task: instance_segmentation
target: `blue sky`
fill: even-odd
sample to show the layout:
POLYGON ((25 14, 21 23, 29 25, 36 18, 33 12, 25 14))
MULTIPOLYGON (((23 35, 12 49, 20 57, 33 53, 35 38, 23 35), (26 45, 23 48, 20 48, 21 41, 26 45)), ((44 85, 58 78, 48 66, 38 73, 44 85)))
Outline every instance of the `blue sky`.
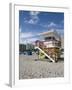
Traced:
POLYGON ((26 11, 20 10, 19 13, 19 25, 20 39, 20 43, 34 42, 35 40, 39 39, 40 36, 37 35, 40 33, 45 32, 51 29, 56 29, 62 36, 64 33, 64 13, 59 12, 61 13, 57 12, 47 12, 33 11, 26 11))

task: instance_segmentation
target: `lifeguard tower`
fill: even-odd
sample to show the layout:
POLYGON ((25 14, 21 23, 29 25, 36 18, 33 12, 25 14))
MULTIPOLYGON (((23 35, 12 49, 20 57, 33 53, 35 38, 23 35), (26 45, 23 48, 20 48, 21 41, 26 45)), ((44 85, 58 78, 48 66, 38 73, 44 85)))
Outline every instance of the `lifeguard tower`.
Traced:
POLYGON ((39 58, 41 59, 45 59, 43 58, 47 57, 51 60, 49 61, 56 62, 57 62, 59 57, 60 57, 60 53, 61 43, 61 38, 57 31, 52 29, 52 30, 47 31, 49 32, 40 33, 40 35, 45 39, 42 41, 38 40, 35 42, 36 46, 35 48, 39 50, 39 58))

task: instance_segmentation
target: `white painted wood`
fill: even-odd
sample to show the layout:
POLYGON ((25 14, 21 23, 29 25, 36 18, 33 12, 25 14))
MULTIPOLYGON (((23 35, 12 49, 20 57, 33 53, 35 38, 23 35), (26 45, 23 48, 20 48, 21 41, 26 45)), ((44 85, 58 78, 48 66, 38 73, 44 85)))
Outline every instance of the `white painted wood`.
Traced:
POLYGON ((36 47, 34 48, 39 50, 46 56, 53 62, 55 62, 55 60, 54 60, 47 54, 40 48, 38 47, 36 47))

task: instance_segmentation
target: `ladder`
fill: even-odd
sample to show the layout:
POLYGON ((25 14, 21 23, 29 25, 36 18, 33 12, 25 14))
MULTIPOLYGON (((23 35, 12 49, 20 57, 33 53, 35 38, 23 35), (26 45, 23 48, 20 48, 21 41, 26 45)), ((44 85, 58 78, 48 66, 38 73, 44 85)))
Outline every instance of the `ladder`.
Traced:
POLYGON ((47 57, 53 62, 55 62, 55 60, 54 60, 47 54, 40 48, 36 46, 36 47, 34 48, 39 50, 47 57))

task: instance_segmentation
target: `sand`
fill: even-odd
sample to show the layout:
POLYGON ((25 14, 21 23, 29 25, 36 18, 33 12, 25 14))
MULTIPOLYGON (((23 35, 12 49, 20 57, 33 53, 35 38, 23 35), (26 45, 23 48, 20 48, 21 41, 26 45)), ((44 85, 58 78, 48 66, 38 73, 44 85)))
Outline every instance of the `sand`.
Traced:
POLYGON ((19 79, 26 79, 41 78, 45 78, 60 77, 64 77, 64 61, 60 61, 56 63, 50 62, 46 60, 41 60, 43 61, 39 60, 38 61, 38 57, 35 53, 34 55, 29 55, 31 56, 25 55, 20 55, 19 58, 19 79))

